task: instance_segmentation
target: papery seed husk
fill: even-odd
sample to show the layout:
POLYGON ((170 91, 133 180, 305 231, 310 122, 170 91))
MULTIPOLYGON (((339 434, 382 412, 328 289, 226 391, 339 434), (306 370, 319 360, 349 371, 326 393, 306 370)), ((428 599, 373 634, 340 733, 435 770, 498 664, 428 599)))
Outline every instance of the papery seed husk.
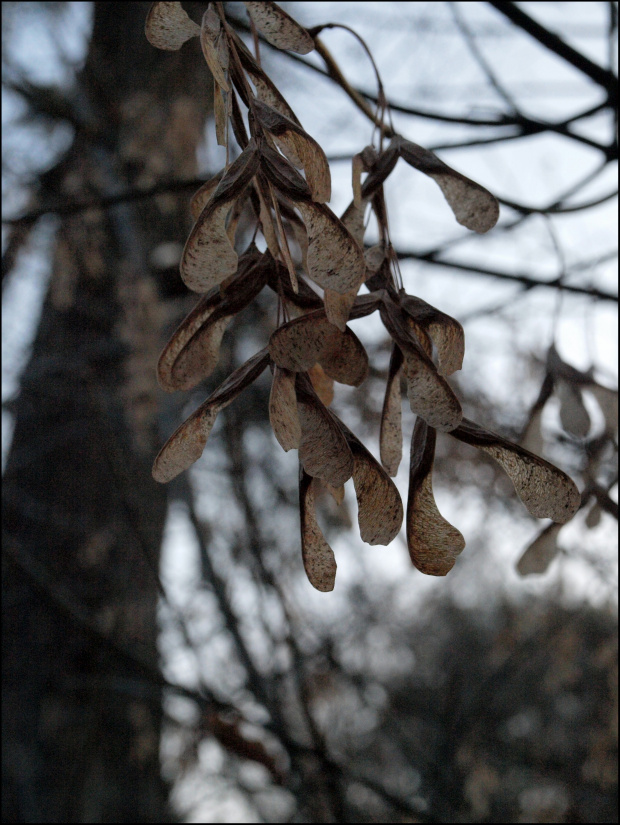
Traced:
POLYGON ((257 170, 259 161, 256 145, 252 141, 244 151, 229 168, 197 220, 185 245, 180 266, 181 276, 185 284, 191 289, 198 292, 208 292, 213 286, 218 285, 237 270, 238 257, 230 242, 226 232, 226 219, 237 196, 241 194, 257 170))
POLYGON ((160 483, 167 483, 188 468, 200 458, 204 449, 220 408, 207 400, 180 426, 166 443, 156 458, 152 470, 153 478, 160 483))
POLYGON ((380 431, 380 455, 382 463, 388 473, 392 477, 396 477, 402 456, 403 439, 402 430, 402 408, 401 377, 403 360, 402 351, 393 343, 382 413, 380 431))
POLYGON ((329 166, 327 159, 321 147, 301 126, 270 106, 260 101, 256 101, 253 110, 261 125, 271 133, 276 140, 283 154, 296 166, 300 166, 304 169, 307 183, 311 191, 313 200, 322 203, 329 200, 331 195, 331 180, 329 166))
POLYGON ((362 282, 365 274, 365 266, 362 250, 352 236, 326 205, 312 202, 296 202, 307 230, 309 243, 307 260, 309 277, 324 289, 329 288, 342 294, 358 288, 362 282))
POLYGON ((357 288, 346 293, 342 294, 327 288, 324 291, 324 305, 327 319, 344 333, 351 309, 357 296, 357 288))
POLYGON ((363 201, 361 206, 357 207, 353 201, 342 215, 341 222, 354 239, 360 248, 363 248, 365 231, 364 220, 365 207, 369 201, 363 201))
POLYGON ((218 363, 220 346, 223 334, 233 316, 250 303, 258 294, 266 283, 268 261, 253 245, 241 257, 239 271, 234 277, 225 292, 220 288, 222 299, 207 319, 194 331, 192 322, 187 330, 182 325, 170 341, 180 336, 184 343, 177 353, 170 369, 170 382, 174 389, 189 390, 213 372, 218 363))
POLYGON ((481 234, 490 230, 497 222, 499 215, 499 204, 493 195, 483 187, 453 169, 442 161, 432 152, 399 136, 393 140, 391 145, 397 147, 402 158, 412 166, 435 180, 441 189, 458 222, 467 228, 481 234))
POLYGON ((413 564, 422 572, 428 575, 444 576, 452 569, 458 556, 465 547, 465 541, 461 533, 441 516, 434 498, 432 486, 432 475, 436 438, 436 431, 418 417, 414 430, 411 447, 409 485, 406 520, 407 526, 407 542, 413 564))
POLYGON ((261 374, 269 362, 268 350, 263 349, 234 371, 175 432, 168 440, 156 458, 153 467, 152 474, 155 480, 161 483, 166 483, 188 468, 201 456, 219 411, 229 404, 251 383, 261 374))
POLYGON ((214 113, 216 132, 216 141, 219 146, 227 146, 227 126, 228 120, 227 105, 224 97, 225 93, 215 81, 214 84, 214 113))
POLYGON ((197 305, 182 322, 166 344, 160 356, 157 371, 157 377, 161 388, 168 392, 173 392, 180 388, 176 385, 172 374, 174 365, 180 353, 190 340, 212 315, 216 307, 223 302, 218 288, 214 288, 209 294, 200 299, 197 305))
POLYGON ((325 407, 329 407, 333 401, 334 397, 334 380, 327 375, 319 363, 317 363, 306 372, 317 395, 325 407))
POLYGON ((302 433, 299 449, 299 458, 305 470, 308 474, 336 487, 343 485, 353 474, 353 457, 343 434, 325 406, 320 401, 306 376, 302 374, 297 376, 296 387, 299 417, 302 433))
POLYGON ((314 48, 314 41, 307 31, 275 3, 264 0, 260 2, 250 2, 246 0, 245 5, 256 27, 263 35, 267 41, 277 48, 292 51, 302 55, 311 52, 314 48))
POLYGON ((343 429, 354 459, 353 479, 358 503, 358 521, 362 540, 371 545, 388 545, 397 536, 403 521, 403 505, 398 490, 383 468, 350 430, 338 419, 339 426, 343 429))
POLYGON ((464 332, 460 323, 450 316, 442 312, 419 298, 406 294, 402 289, 399 296, 401 304, 413 321, 427 332, 436 348, 438 356, 438 371, 441 375, 448 376, 461 369, 464 355, 464 332))
POLYGON ((157 48, 171 51, 180 49, 185 42, 195 36, 200 36, 200 26, 191 20, 179 2, 154 2, 150 8, 145 25, 145 34, 150 43, 157 48))
POLYGON ((194 221, 196 221, 217 188, 222 177, 223 171, 219 173, 204 183, 196 192, 193 196, 190 202, 190 212, 194 221))
POLYGON ((334 586, 337 566, 333 552, 322 533, 316 519, 315 508, 315 487, 316 481, 304 471, 300 464, 300 484, 299 488, 302 558, 306 574, 310 583, 319 591, 326 592, 333 590, 334 586))
POLYGON ((274 434, 280 445, 286 451, 293 449, 298 449, 301 439, 301 428, 297 406, 295 387, 295 373, 276 367, 274 369, 272 386, 269 405, 269 413, 270 421, 274 434))
POLYGON ((225 37, 223 37, 221 30, 221 22, 218 15, 211 7, 203 14, 200 38, 203 54, 214 79, 216 85, 226 92, 230 92, 230 87, 226 78, 226 69, 228 65, 228 56, 225 37), (222 64, 222 58, 225 54, 224 61, 225 65, 222 64))
POLYGON ((381 316, 385 326, 402 351, 404 358, 403 370, 407 381, 407 393, 412 411, 421 417, 431 426, 442 431, 449 431, 457 427, 462 418, 462 410, 459 402, 447 382, 438 372, 432 361, 407 326, 399 308, 386 295, 381 310, 381 316))
POLYGON ((350 386, 360 386, 367 377, 369 369, 368 357, 365 349, 355 334, 347 327, 343 333, 338 332, 337 337, 327 339, 318 359, 326 374, 338 382, 350 386))
POLYGON ((531 514, 538 518, 550 518, 555 522, 562 524, 568 521, 578 511, 581 501, 581 497, 575 484, 569 477, 555 466, 502 437, 464 418, 459 427, 452 431, 451 435, 486 452, 498 462, 509 476, 519 497, 531 514))
POLYGON ((538 575, 545 573, 551 563, 559 553, 559 547, 557 543, 558 534, 563 526, 552 522, 538 534, 524 552, 517 563, 516 568, 521 576, 538 575))

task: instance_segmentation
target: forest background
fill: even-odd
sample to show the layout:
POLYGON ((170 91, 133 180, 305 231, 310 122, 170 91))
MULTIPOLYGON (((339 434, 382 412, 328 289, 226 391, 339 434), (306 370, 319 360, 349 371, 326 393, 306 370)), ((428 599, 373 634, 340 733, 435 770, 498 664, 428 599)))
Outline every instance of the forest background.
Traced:
MULTIPOLYGON (((584 492, 583 509, 561 530, 529 518, 504 476, 480 454, 446 439, 439 446, 433 482, 440 511, 466 535, 467 547, 446 579, 427 578, 412 568, 404 541, 370 549, 357 538, 354 496, 338 508, 324 501, 319 516, 338 560, 337 586, 331 595, 312 591, 300 565, 296 460, 280 450, 268 426, 268 381, 258 383, 221 415, 201 462, 167 489, 152 482, 150 464, 165 438, 229 371, 263 345, 274 322, 274 302, 265 294, 232 323, 223 340, 221 367, 192 397, 165 396, 157 386, 154 366, 166 338, 195 302, 180 280, 177 261, 191 224, 188 198, 224 164, 225 151, 214 142, 211 77, 196 40, 174 53, 157 52, 143 37, 149 3, 3 3, 3 817, 7 821, 476 821, 614 821, 617 817, 617 561, 617 3, 290 3, 285 7, 304 25, 345 22, 364 37, 380 70, 397 131, 428 148, 501 199, 501 221, 488 235, 476 236, 456 224, 434 183, 401 164, 386 183, 391 230, 407 290, 457 318, 465 327, 466 359, 455 385, 469 417, 515 440, 525 439, 572 476, 584 492), (545 529, 520 572, 517 566, 524 552, 545 529)), ((295 57, 261 44, 262 65, 330 159, 336 215, 350 202, 350 159, 371 140, 372 124, 317 54, 295 57)), ((360 389, 338 388, 333 407, 375 454, 389 349, 382 325, 368 318, 353 324, 375 367, 360 389)), ((359 43, 345 30, 326 30, 320 35, 348 82, 372 105, 375 77, 359 43)), ((251 48, 243 3, 228 3, 226 10, 251 48)), ((187 12, 198 22, 207 5, 186 3, 187 12)), ((396 479, 406 499, 407 461, 396 479)), ((414 417, 404 409, 406 438, 414 417)))

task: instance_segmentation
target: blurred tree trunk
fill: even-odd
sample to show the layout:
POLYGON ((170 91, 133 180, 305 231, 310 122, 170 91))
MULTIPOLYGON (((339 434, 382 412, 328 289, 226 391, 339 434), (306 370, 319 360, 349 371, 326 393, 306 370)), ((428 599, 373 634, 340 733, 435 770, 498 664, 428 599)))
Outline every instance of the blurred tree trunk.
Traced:
MULTIPOLYGON (((159 737, 162 711, 157 676, 156 618, 158 557, 166 511, 166 491, 152 480, 149 467, 159 446, 157 389, 154 369, 166 325, 166 289, 149 267, 149 254, 158 242, 175 241, 187 234, 187 196, 168 196, 63 219, 56 235, 52 277, 39 329, 15 409, 15 432, 3 483, 3 634, 5 683, 3 717, 3 820, 37 822, 168 822, 165 784, 159 774, 159 737)), ((69 102, 77 133, 68 154, 41 180, 41 196, 65 201, 107 195, 167 178, 195 177, 197 148, 211 94, 197 41, 190 42, 178 53, 163 55, 145 40, 144 23, 150 3, 95 3, 93 32, 88 57, 69 102)))

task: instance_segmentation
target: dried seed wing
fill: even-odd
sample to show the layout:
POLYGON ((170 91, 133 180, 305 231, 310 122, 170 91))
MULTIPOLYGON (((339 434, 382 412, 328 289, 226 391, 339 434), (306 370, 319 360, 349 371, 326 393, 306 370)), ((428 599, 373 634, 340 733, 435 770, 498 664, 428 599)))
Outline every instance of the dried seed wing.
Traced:
POLYGON ((364 212, 368 201, 363 201, 361 206, 357 207, 353 201, 342 215, 341 222, 354 239, 360 248, 363 248, 365 231, 364 220, 364 212))
POLYGON ((300 464, 300 484, 299 488, 302 558, 304 566, 309 582, 319 591, 326 592, 333 590, 334 586, 337 566, 333 552, 324 537, 316 519, 315 508, 315 480, 305 472, 300 464))
POLYGON ((259 122, 273 136, 282 152, 291 163, 304 169, 308 185, 312 194, 312 200, 322 203, 329 200, 331 195, 331 180, 329 166, 327 159, 320 145, 297 123, 293 121, 275 109, 259 100, 255 102, 253 109, 259 122))
POLYGON ((194 221, 196 221, 217 188, 222 177, 222 173, 219 173, 204 183, 196 192, 193 196, 190 202, 190 212, 194 221))
POLYGON ((261 71, 247 70, 251 80, 255 87, 257 99, 274 109, 295 123, 299 124, 299 121, 285 99, 269 78, 261 71))
POLYGON ((263 348, 232 373, 228 377, 211 395, 208 400, 222 408, 227 406, 238 397, 241 392, 261 375, 269 363, 269 354, 267 348, 263 348))
POLYGON ((365 266, 362 250, 353 237, 326 205, 313 202, 295 202, 301 214, 308 234, 308 276, 321 287, 328 288, 342 294, 358 288, 362 282, 365 274, 365 266))
POLYGON ((308 376, 317 395, 322 403, 327 407, 331 406, 334 396, 334 380, 327 375, 319 363, 317 363, 307 371, 308 376))
POLYGON ((499 205, 496 199, 488 190, 454 170, 442 161, 432 152, 399 136, 392 141, 392 146, 396 146, 401 156, 407 163, 435 180, 441 189, 458 222, 467 228, 482 234, 490 230, 497 222, 499 215, 499 205))
POLYGON ((166 443, 155 460, 153 467, 152 474, 156 481, 166 483, 188 468, 201 456, 219 411, 229 404, 253 381, 262 373, 269 361, 268 350, 263 349, 232 373, 186 421, 179 427, 166 443))
POLYGON ((264 36, 267 41, 277 48, 292 51, 302 55, 311 52, 314 48, 314 41, 308 32, 274 2, 263 0, 259 2, 250 2, 246 0, 245 4, 248 12, 256 27, 264 36))
POLYGON ((219 146, 227 146, 227 126, 228 120, 227 107, 227 103, 224 97, 226 94, 214 80, 214 113, 216 132, 216 141, 219 146))
POLYGON ((259 159, 253 140, 230 167, 222 178, 217 188, 198 218, 186 242, 181 261, 180 270, 183 281, 191 289, 198 292, 206 292, 214 286, 218 285, 237 270, 238 255, 231 245, 226 230, 226 220, 235 200, 242 192, 258 169, 259 159))
POLYGON ((544 528, 525 550, 517 563, 516 568, 521 576, 541 574, 545 573, 551 563, 558 553, 559 549, 557 542, 558 534, 562 527, 562 524, 552 523, 544 528))
POLYGON ((569 477, 555 466, 502 437, 464 418, 460 425, 450 433, 459 440, 479 448, 486 452, 498 462, 509 476, 519 497, 530 513, 537 518, 550 518, 555 522, 562 524, 568 521, 579 509, 581 497, 575 484, 569 477))
POLYGON ((171 371, 171 379, 175 390, 189 390, 196 386, 199 382, 211 375, 217 366, 219 359, 221 343, 224 333, 232 319, 232 315, 225 315, 210 323, 204 325, 187 343, 176 358, 171 371))
POLYGON ((258 250, 252 245, 240 258, 239 271, 224 292, 220 287, 221 300, 209 317, 205 317, 201 324, 197 326, 192 322, 192 315, 188 316, 189 324, 185 327, 185 321, 170 341, 176 342, 173 361, 170 368, 170 382, 173 388, 188 390, 210 375, 217 366, 222 337, 233 316, 250 303, 262 289, 266 282, 266 267, 258 250))
POLYGON ((312 201, 312 194, 307 182, 294 167, 291 163, 268 144, 264 142, 261 149, 261 164, 264 174, 280 193, 294 201, 312 201))
POLYGON ((335 488, 328 484, 324 485, 338 506, 342 504, 345 494, 344 484, 337 488, 335 488))
POLYGON ((179 2, 154 2, 150 8, 145 25, 145 34, 150 43, 157 48, 167 50, 178 50, 188 40, 196 36, 200 36, 200 27, 193 21, 189 17, 179 2))
POLYGON ((590 417, 584 404, 580 390, 572 384, 566 381, 560 380, 555 383, 555 389, 560 401, 560 418, 563 428, 568 432, 578 437, 584 438, 588 435, 591 425, 590 417))
POLYGON ((335 336, 326 338, 322 349, 317 360, 323 368, 326 374, 337 382, 351 386, 359 387, 367 377, 369 369, 368 356, 364 347, 355 334, 349 328, 345 328, 344 334, 337 330, 335 336))
POLYGON ((158 381, 162 389, 168 392, 172 392, 181 389, 173 379, 173 370, 175 363, 183 349, 192 338, 208 320, 218 306, 223 302, 217 287, 207 295, 201 298, 197 305, 182 322, 166 344, 159 358, 157 370, 158 381))
POLYGON ((218 15, 211 7, 203 14, 200 38, 203 54, 216 84, 222 91, 230 92, 230 86, 226 77, 226 71, 228 67, 229 57, 226 39, 221 30, 221 22, 218 15))
POLYGON ((390 300, 385 299, 381 308, 381 317, 386 328, 401 350, 404 357, 403 370, 407 380, 407 393, 412 411, 421 417, 431 426, 442 431, 449 431, 457 427, 462 418, 462 410, 458 400, 445 379, 438 372, 432 361, 407 327, 400 314, 400 310, 390 300))
POLYGON ((403 356, 398 346, 394 342, 392 349, 381 420, 380 435, 380 455, 382 463, 389 475, 393 477, 397 475, 398 469, 402 456, 403 437, 402 432, 402 412, 401 379, 403 356))
POLYGON ((436 431, 418 417, 414 430, 411 447, 409 486, 406 521, 408 547, 413 564, 422 572, 429 575, 444 576, 452 569, 458 556, 465 547, 465 541, 461 533, 440 515, 433 495, 432 478, 436 438, 436 431))
POLYGON ((305 470, 308 474, 336 487, 342 486, 353 474, 353 457, 343 433, 330 413, 318 398, 306 376, 298 374, 296 384, 298 410, 302 433, 299 449, 299 458, 305 470))
POLYGON ((269 412, 270 422, 275 436, 282 448, 286 451, 299 448, 301 437, 301 427, 299 419, 295 389, 295 373, 285 370, 275 366, 269 404, 269 412))
POLYGON ((189 467, 201 457, 220 408, 207 400, 179 427, 162 448, 155 460, 152 471, 153 478, 160 483, 167 483, 189 467))
POLYGON ((428 333, 437 350, 438 358, 438 371, 441 375, 448 376, 461 369, 464 355, 464 331, 460 323, 450 316, 438 310, 421 299, 408 295, 401 289, 400 296, 400 302, 406 312, 415 323, 428 333))
POLYGON ((386 256, 386 251, 384 243, 381 242, 366 250, 364 255, 366 270, 366 281, 369 276, 378 272, 384 263, 386 256))
POLYGON ((327 288, 324 291, 324 303, 327 319, 334 325, 344 333, 350 312, 357 296, 357 289, 350 290, 349 292, 342 294, 327 288))
POLYGON ((589 511, 585 520, 585 524, 589 529, 593 529, 597 527, 601 520, 602 514, 602 510, 596 501, 589 511))
POLYGON ((350 430, 339 419, 338 421, 345 434, 354 459, 353 479, 358 505, 358 521, 362 540, 371 545, 387 545, 397 536, 403 521, 403 508, 400 495, 394 483, 383 468, 350 430))
POLYGON ((399 152, 396 146, 391 145, 378 155, 369 172, 369 173, 362 186, 362 198, 366 200, 371 199, 375 194, 379 192, 380 188, 393 170, 398 160, 399 152))
POLYGON ((328 322, 323 311, 319 310, 307 314, 286 323, 279 327, 271 336, 269 345, 270 355, 275 364, 283 368, 297 372, 304 372, 311 368, 319 359, 324 349, 333 341, 340 340, 341 334, 338 329, 328 322))
POLYGON ((613 437, 616 433, 618 429, 618 391, 601 385, 597 383, 594 383, 588 387, 594 396, 605 418, 605 432, 613 437))

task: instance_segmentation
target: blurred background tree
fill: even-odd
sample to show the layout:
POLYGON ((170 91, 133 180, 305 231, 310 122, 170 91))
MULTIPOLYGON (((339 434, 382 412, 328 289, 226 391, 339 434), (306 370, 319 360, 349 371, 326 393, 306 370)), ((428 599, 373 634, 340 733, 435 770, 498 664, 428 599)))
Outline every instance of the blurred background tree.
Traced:
MULTIPOLYGON (((574 476, 583 491, 583 509, 565 529, 548 529, 520 562, 520 572, 545 574, 520 581, 513 566, 539 532, 495 467, 452 440, 440 441, 434 481, 441 510, 464 532, 468 545, 447 580, 431 580, 411 569, 404 543, 365 549, 353 533, 354 507, 321 502, 319 515, 340 564, 336 591, 315 594, 305 580, 299 554, 296 460, 279 449, 269 429, 266 375, 221 415, 202 461, 166 489, 151 481, 150 465, 163 440, 224 376, 267 341, 275 311, 272 297, 263 294, 227 329, 218 371, 191 399, 164 396, 155 383, 155 363, 166 338, 195 301, 179 280, 177 260, 190 227, 188 196, 225 161, 213 138, 211 79, 195 39, 175 53, 157 52, 143 37, 148 3, 3 3, 4 152, 3 157, 4 474, 3 479, 3 820, 8 821, 476 821, 614 821, 617 817, 617 647, 613 516, 617 514, 617 363, 611 350, 617 308, 615 215, 617 4, 291 3, 287 9, 308 27, 331 20, 350 24, 366 38, 382 73, 398 132, 430 148, 501 197, 503 218, 489 236, 473 237, 453 224, 440 195, 408 169, 389 179, 386 191, 406 289, 458 318, 465 326, 468 358, 456 384, 467 415, 544 453, 574 476)), ((331 160, 336 214, 351 200, 349 161, 372 137, 363 102, 372 102, 374 76, 350 34, 335 30, 320 35, 349 83, 349 100, 331 66, 313 54, 304 59, 260 46, 263 65, 331 160)), ((333 406, 375 452, 389 350, 381 326, 358 321, 354 325, 376 368, 359 391, 340 388, 333 406)), ((248 27, 242 3, 226 5, 243 36, 248 27)), ((183 4, 198 22, 206 5, 183 4)), ((406 495, 406 461, 396 481, 406 495)))

